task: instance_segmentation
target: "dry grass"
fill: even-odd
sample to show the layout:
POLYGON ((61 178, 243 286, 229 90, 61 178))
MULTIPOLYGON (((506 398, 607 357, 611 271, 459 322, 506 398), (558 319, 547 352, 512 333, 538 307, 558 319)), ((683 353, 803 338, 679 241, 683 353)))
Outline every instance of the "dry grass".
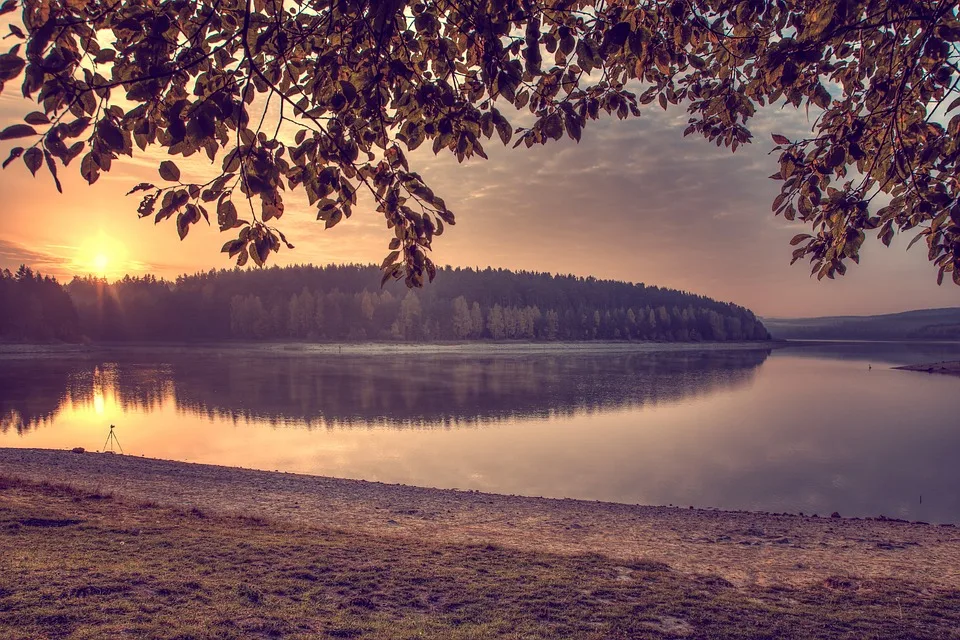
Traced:
POLYGON ((624 563, 640 557, 670 565, 677 573, 717 575, 738 587, 803 587, 835 577, 870 581, 891 579, 932 588, 960 590, 960 528, 881 519, 825 518, 544 499, 434 489, 150 459, 122 455, 76 454, 66 451, 0 448, 0 471, 30 481, 45 480, 112 495, 144 508, 163 506, 221 516, 248 515, 309 529, 345 528, 355 535, 404 537, 417 543, 463 547, 495 543, 518 551, 575 556, 599 553, 624 563))
POLYGON ((561 556, 512 550, 496 545, 455 546, 390 537, 173 509, 147 502, 138 503, 62 485, 38 484, 0 476, 0 637, 7 639, 80 638, 514 638, 939 638, 960 639, 960 592, 838 577, 805 588, 739 589, 719 577, 687 575, 651 561, 622 562, 599 555, 561 556))

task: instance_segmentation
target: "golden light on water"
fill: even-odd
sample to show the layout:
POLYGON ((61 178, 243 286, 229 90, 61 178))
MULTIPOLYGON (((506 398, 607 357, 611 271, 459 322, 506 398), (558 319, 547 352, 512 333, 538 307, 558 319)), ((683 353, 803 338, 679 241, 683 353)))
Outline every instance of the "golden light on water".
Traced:
POLYGON ((94 412, 98 415, 102 415, 105 410, 105 404, 104 395, 102 389, 95 387, 94 392, 93 400, 93 404, 94 412))

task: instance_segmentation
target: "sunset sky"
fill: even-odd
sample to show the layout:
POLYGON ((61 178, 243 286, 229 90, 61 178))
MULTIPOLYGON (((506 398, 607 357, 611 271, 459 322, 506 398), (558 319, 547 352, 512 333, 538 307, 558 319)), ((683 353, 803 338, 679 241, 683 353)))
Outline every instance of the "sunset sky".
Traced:
MULTIPOLYGON (((475 267, 491 266, 618 279, 680 289, 747 306, 763 317, 784 317, 878 313, 960 305, 960 288, 948 284, 938 287, 922 243, 905 253, 910 236, 898 237, 889 249, 870 239, 862 254, 862 266, 851 264, 847 275, 834 281, 810 279, 807 263, 790 266, 790 237, 808 229, 773 216, 770 207, 779 185, 766 177, 777 170, 770 132, 788 133, 808 128, 806 116, 792 110, 764 110, 752 123, 755 142, 734 154, 696 137, 682 138, 687 113, 677 107, 666 113, 651 104, 639 119, 590 122, 579 145, 569 140, 530 149, 509 150, 492 141, 486 147, 491 160, 474 159, 459 165, 450 153, 435 157, 426 145, 411 156, 411 164, 456 213, 458 223, 435 242, 434 259, 439 264, 475 267)), ((23 262, 66 281, 75 274, 104 273, 111 278, 127 273, 172 278, 181 273, 233 266, 219 248, 231 236, 201 223, 180 243, 173 220, 157 225, 137 217, 138 197, 123 195, 139 181, 159 181, 156 168, 163 154, 121 160, 92 187, 79 176, 79 158, 60 174, 66 193, 59 195, 44 168, 33 179, 20 160, 0 173, 4 209, 0 237, 0 266, 13 269, 23 262)), ((368 200, 349 220, 326 232, 300 190, 286 196, 287 210, 278 226, 297 247, 270 258, 276 263, 381 262, 392 234, 368 200)), ((0 98, 0 124, 14 124, 33 107, 20 99, 14 82, 0 98)), ((210 172, 206 160, 176 158, 185 179, 210 172)), ((5 159, 12 144, 0 142, 0 151, 5 159)))

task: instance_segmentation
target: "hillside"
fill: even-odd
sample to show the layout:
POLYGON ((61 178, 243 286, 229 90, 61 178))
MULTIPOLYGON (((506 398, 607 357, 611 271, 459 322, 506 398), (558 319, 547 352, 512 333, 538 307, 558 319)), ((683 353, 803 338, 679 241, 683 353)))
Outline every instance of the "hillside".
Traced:
MULTIPOLYGON (((409 290, 400 283, 388 282, 381 288, 381 270, 370 264, 209 271, 166 281, 151 276, 127 278, 111 283, 95 278, 76 278, 64 287, 73 306, 75 326, 61 332, 96 341, 196 341, 251 340, 352 341, 369 340, 402 341, 464 340, 648 340, 681 342, 763 340, 769 337, 762 323, 747 308, 684 292, 633 283, 497 269, 440 269, 434 282, 419 290, 409 290)), ((0 328, 0 339, 27 339, 53 318, 34 302, 40 283, 57 294, 60 285, 25 268, 16 274, 5 273, 0 283, 0 328)))
POLYGON ((764 318, 763 323, 775 339, 874 340, 960 340, 960 307, 950 308, 920 310, 891 314, 868 316, 842 316, 790 319, 764 318))

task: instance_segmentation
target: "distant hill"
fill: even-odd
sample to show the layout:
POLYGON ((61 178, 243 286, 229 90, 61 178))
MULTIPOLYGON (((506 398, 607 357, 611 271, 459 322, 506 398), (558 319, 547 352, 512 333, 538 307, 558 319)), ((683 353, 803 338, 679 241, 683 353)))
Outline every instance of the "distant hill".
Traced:
POLYGON ((763 318, 763 324, 775 339, 874 340, 960 340, 960 307, 919 310, 892 314, 868 316, 838 316, 790 319, 763 318))

